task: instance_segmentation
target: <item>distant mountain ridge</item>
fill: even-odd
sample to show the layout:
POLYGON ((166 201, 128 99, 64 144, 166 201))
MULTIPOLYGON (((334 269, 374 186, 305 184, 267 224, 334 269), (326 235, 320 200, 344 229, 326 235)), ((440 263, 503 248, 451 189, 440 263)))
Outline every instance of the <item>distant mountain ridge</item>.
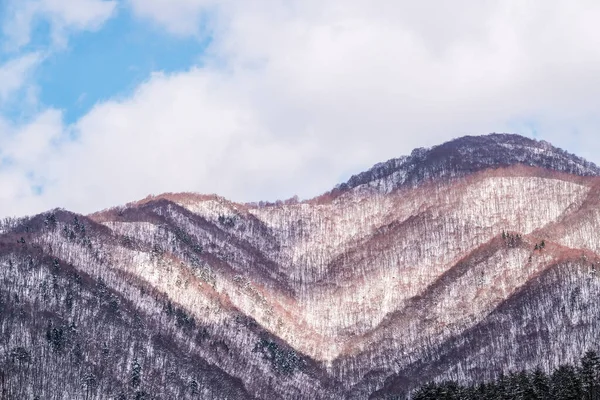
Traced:
POLYGON ((0 225, 0 373, 0 398, 107 399, 404 399, 416 387, 431 380, 482 381, 516 369, 541 367, 547 371, 564 362, 572 362, 600 341, 600 240, 600 169, 593 164, 545 143, 515 135, 494 134, 480 137, 464 137, 375 166, 322 197, 301 202, 280 202, 268 205, 235 203, 220 197, 186 193, 164 194, 85 216, 58 209, 27 218, 4 220, 0 225))
POLYGON ((481 136, 464 136, 430 148, 416 148, 409 156, 405 156, 377 164, 368 170, 353 176, 346 182, 339 185, 335 188, 342 191, 362 186, 374 187, 384 192, 407 186, 413 186, 427 179, 459 177, 489 168, 497 168, 520 164, 583 176, 600 176, 600 167, 584 159, 553 146, 548 142, 536 140, 514 134, 493 134, 481 136))

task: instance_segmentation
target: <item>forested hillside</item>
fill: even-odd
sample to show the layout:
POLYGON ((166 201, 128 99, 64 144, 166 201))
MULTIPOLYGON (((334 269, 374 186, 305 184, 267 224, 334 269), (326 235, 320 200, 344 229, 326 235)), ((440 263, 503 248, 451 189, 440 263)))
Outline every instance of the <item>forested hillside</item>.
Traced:
POLYGON ((600 240, 600 168, 546 143, 512 135, 492 135, 460 139, 383 163, 314 199, 253 204, 234 203, 218 196, 183 193, 157 195, 85 216, 58 209, 27 218, 5 218, 0 226, 0 385, 4 399, 381 399, 417 396, 470 396, 481 387, 515 389, 515 382, 533 382, 545 373, 551 393, 558 388, 557 379, 567 376, 585 393, 582 356, 600 342, 600 240))

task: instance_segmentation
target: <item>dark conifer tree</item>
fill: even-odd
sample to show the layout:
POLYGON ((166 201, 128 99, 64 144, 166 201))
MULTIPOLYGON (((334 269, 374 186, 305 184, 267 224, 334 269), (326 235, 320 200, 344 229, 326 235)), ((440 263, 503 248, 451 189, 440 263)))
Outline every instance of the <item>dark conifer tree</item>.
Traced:
POLYGON ((536 396, 535 398, 539 400, 546 400, 550 398, 550 389, 548 376, 546 374, 542 369, 538 367, 533 373, 531 379, 534 392, 536 396))
POLYGON ((581 360, 580 374, 583 393, 583 398, 586 400, 595 400, 600 399, 600 358, 595 351, 589 350, 581 360))
POLYGON ((552 374, 551 381, 551 395, 554 400, 578 400, 582 398, 581 383, 576 369, 571 365, 562 365, 552 374))
POLYGON ((135 389, 139 387, 141 382, 141 367, 137 359, 134 359, 131 369, 130 383, 133 388, 135 389))

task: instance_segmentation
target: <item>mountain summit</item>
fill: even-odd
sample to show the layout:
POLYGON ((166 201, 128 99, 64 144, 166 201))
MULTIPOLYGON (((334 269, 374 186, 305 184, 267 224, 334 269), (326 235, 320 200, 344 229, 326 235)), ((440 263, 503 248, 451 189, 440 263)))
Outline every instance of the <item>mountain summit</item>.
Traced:
POLYGON ((461 177, 481 170, 511 166, 519 164, 583 176, 596 176, 600 174, 600 168, 594 164, 543 141, 539 141, 514 134, 494 134, 482 136, 465 136, 428 149, 418 148, 412 151, 411 155, 390 160, 376 165, 369 170, 353 176, 345 183, 338 185, 337 190, 347 190, 362 186, 373 188, 386 192, 406 186, 412 186, 429 179, 450 178, 461 177))
POLYGON ((5 219, 0 228, 0 398, 104 399, 368 399, 403 398, 426 381, 452 379, 462 382, 483 382, 517 369, 538 367, 547 371, 563 363, 572 362, 600 340, 600 276, 597 271, 600 264, 600 170, 593 164, 542 142, 513 135, 465 137, 378 165, 340 185, 331 195, 303 202, 262 205, 234 203, 219 197, 185 193, 160 195, 85 216, 58 209, 24 219, 5 219))

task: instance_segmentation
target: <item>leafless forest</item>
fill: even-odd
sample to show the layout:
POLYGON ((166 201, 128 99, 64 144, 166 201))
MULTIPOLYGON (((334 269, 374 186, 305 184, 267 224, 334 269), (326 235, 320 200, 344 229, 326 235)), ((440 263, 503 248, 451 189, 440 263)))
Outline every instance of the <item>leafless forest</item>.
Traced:
POLYGON ((404 398, 429 381, 453 380, 462 384, 490 381, 512 371, 541 369, 547 373, 565 363, 574 363, 600 342, 600 239, 600 168, 550 145, 514 135, 491 135, 458 139, 430 149, 416 149, 411 155, 382 163, 314 199, 240 205, 214 195, 164 194, 85 216, 58 209, 22 219, 6 218, 0 228, 0 386, 3 399, 332 399, 404 398))

